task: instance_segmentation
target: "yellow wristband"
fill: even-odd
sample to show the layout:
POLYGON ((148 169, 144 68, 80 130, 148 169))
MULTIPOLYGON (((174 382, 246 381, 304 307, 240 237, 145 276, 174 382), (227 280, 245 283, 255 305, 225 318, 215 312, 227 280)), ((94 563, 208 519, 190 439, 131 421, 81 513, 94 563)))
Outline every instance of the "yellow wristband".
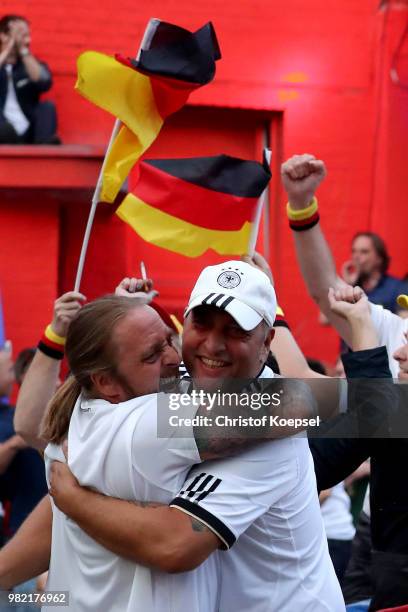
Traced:
POLYGON ((287 215, 290 220, 297 221, 302 221, 307 219, 313 216, 317 212, 318 208, 318 203, 316 197, 314 197, 308 207, 300 210, 294 210, 291 206, 289 201, 287 204, 287 215))
POLYGON ((56 344, 58 344, 62 346, 64 346, 66 342, 66 338, 61 336, 60 336, 54 332, 51 326, 51 324, 49 324, 46 328, 44 334, 48 339, 56 344))
POLYGON ((400 307, 406 309, 408 308, 408 296, 404 294, 402 294, 397 297, 397 302, 400 307))

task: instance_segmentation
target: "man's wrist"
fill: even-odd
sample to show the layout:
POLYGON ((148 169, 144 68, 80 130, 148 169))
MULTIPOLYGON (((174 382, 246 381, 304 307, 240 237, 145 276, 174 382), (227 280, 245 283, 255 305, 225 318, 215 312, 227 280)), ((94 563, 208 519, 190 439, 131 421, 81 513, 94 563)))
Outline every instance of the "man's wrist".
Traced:
POLYGON ((351 345, 353 351, 367 350, 378 346, 378 342, 375 328, 370 318, 365 315, 353 315, 348 318, 351 330, 351 339, 352 337, 351 345))
POLYGON ((78 486, 79 487, 71 487, 64 492, 63 499, 56 503, 54 496, 54 501, 59 509, 70 518, 76 522, 77 516, 77 511, 82 505, 86 503, 86 495, 83 494, 86 493, 82 487, 78 486))
POLYGON ((19 50, 19 54, 21 58, 28 57, 26 56, 30 55, 30 50, 26 47, 24 47, 19 50))
POLYGON ((58 334, 54 331, 53 324, 49 324, 46 328, 42 337, 37 347, 40 351, 49 357, 58 360, 62 360, 64 356, 64 349, 66 338, 58 334))
POLYGON ((304 209, 308 207, 312 201, 314 196, 313 194, 307 194, 309 195, 294 197, 296 196, 290 197, 288 198, 290 205, 290 207, 294 210, 300 210, 304 209))
POLYGON ((294 209, 289 201, 286 208, 290 228, 295 231, 304 231, 310 229, 319 222, 318 201, 314 196, 307 206, 300 209, 294 209))
POLYGON ((352 312, 348 314, 347 319, 349 322, 351 327, 357 331, 363 327, 367 327, 371 326, 371 318, 369 314, 361 313, 356 313, 352 312))

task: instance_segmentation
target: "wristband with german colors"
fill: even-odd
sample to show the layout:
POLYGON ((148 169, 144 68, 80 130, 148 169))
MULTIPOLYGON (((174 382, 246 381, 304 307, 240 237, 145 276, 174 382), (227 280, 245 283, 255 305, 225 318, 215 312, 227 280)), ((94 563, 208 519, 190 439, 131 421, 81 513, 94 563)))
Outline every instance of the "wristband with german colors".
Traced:
POLYGON ((305 231, 313 227, 318 223, 320 218, 318 210, 318 203, 316 198, 314 197, 307 208, 299 210, 292 209, 289 201, 287 204, 287 213, 290 228, 295 231, 305 231))
POLYGON ((38 344, 37 348, 43 353, 49 357, 58 360, 62 360, 64 356, 64 349, 65 339, 57 334, 53 331, 50 325, 48 325, 43 334, 38 344))
POLYGON ((38 350, 39 350, 47 356, 54 359, 61 360, 64 358, 64 353, 62 345, 57 345, 48 340, 45 336, 42 336, 37 346, 38 350))
POLYGON ((61 336, 56 333, 52 328, 52 327, 51 323, 45 328, 44 335, 47 339, 55 344, 62 346, 64 346, 66 342, 66 337, 61 336))

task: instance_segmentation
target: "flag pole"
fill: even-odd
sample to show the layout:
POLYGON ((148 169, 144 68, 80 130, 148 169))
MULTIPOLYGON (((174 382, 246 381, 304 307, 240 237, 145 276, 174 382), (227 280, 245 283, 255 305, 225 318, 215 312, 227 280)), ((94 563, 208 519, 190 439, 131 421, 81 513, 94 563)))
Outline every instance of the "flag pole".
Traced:
POLYGON ((263 208, 266 199, 266 195, 267 191, 266 192, 266 188, 259 199, 256 212, 250 237, 248 249, 248 254, 251 259, 254 254, 260 226, 260 221, 263 208))
MULTIPOLYGON (((115 122, 107 149, 100 172, 95 190, 93 196, 89 215, 82 245, 81 250, 74 287, 74 291, 79 291, 88 246, 96 210, 100 197, 102 187, 103 177, 107 159, 115 139, 119 132, 121 126, 121 122, 118 118, 115 122)), ((135 59, 139 60, 141 52, 149 46, 151 39, 159 23, 159 19, 151 18, 145 30, 137 55, 135 59)))
MULTIPOLYGON (((252 229, 249 241, 248 250, 248 254, 251 259, 254 254, 259 231, 261 217, 264 205, 267 199, 268 193, 268 187, 266 187, 259 199, 256 211, 252 229)), ((269 149, 265 148, 264 151, 265 159, 270 167, 272 153, 269 149)))
POLYGON ((93 223, 97 206, 99 201, 102 187, 103 175, 108 157, 114 141, 119 132, 121 126, 121 122, 118 118, 115 122, 99 175, 95 190, 92 199, 91 207, 88 218, 81 250, 74 287, 74 291, 78 292, 80 287, 86 255, 93 223))

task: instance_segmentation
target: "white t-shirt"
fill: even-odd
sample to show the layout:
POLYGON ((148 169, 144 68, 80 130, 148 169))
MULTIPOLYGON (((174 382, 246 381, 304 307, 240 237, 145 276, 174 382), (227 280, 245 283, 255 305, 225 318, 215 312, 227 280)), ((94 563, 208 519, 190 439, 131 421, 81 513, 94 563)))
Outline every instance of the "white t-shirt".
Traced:
POLYGON ((408 319, 404 319, 379 305, 370 303, 371 311, 371 317, 379 337, 379 342, 380 346, 385 345, 388 351, 390 369, 393 377, 397 379, 399 367, 398 363, 392 356, 395 351, 403 345, 406 341, 404 333, 408 331, 408 319))
MULTIPOLYGON (((118 404, 111 404, 103 400, 86 400, 79 398, 72 414, 68 439, 69 467, 82 485, 94 488, 104 494, 127 500, 155 501, 168 504, 182 486, 191 466, 200 462, 200 457, 193 437, 168 439, 157 437, 157 395, 149 395, 118 404)), ((218 610, 219 552, 215 552, 195 571, 177 574, 170 574, 150 569, 118 557, 94 541, 71 520, 53 505, 52 550, 47 590, 56 591, 67 590, 71 593, 69 609, 78 612, 127 612, 182 612, 214 612, 218 610)), ((47 479, 52 459, 64 460, 61 447, 49 444, 45 452, 47 479)), ((46 606, 42 609, 52 612, 53 608, 46 606)))
POLYGON ((329 496, 324 501, 321 506, 321 510, 327 539, 332 539, 345 541, 352 540, 355 534, 355 530, 352 517, 350 510, 351 506, 350 498, 345 489, 343 481, 334 486, 331 491, 329 496))
POLYGON ((195 517, 213 530, 227 547, 233 547, 229 552, 220 552, 221 566, 221 589, 220 612, 292 612, 297 609, 306 612, 345 612, 344 602, 329 554, 318 501, 313 463, 306 438, 296 436, 264 443, 233 458, 210 461, 193 469, 179 494, 169 505, 195 517))

